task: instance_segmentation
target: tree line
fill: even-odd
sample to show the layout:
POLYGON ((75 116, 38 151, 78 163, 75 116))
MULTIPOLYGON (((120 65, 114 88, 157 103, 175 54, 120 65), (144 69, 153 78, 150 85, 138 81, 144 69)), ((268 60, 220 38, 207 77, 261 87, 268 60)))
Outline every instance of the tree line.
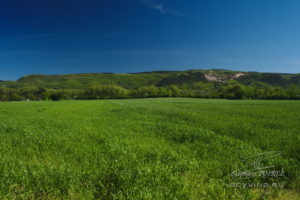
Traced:
POLYGON ((197 87, 179 86, 174 85, 161 87, 153 86, 147 86, 134 89, 128 89, 115 85, 94 85, 84 89, 51 89, 40 87, 30 87, 12 88, 0 87, 0 101, 15 101, 38 100, 54 100, 89 99, 115 99, 138 98, 165 97, 182 97, 205 98, 243 99, 300 99, 300 91, 298 85, 290 85, 287 87, 254 87, 238 84, 220 85, 217 84, 208 86, 206 85, 197 87))

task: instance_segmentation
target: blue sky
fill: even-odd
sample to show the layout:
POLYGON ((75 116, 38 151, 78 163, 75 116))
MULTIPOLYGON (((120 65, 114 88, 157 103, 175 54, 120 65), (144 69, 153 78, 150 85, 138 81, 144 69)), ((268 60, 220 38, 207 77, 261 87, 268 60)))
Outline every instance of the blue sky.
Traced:
POLYGON ((296 0, 71 0, 2 0, 0 6, 0 80, 15 80, 26 74, 55 74, 97 72, 114 72, 118 73, 137 72, 156 70, 175 70, 220 68, 225 69, 249 71, 300 73, 300 1, 296 0))

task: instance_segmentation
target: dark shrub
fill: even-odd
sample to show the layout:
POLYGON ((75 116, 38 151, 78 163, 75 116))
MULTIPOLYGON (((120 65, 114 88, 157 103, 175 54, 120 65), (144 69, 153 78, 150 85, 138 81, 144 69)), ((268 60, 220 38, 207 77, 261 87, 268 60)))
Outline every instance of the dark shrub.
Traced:
POLYGON ((52 94, 52 96, 51 94, 49 98, 53 101, 60 101, 62 99, 62 95, 58 94, 52 94))

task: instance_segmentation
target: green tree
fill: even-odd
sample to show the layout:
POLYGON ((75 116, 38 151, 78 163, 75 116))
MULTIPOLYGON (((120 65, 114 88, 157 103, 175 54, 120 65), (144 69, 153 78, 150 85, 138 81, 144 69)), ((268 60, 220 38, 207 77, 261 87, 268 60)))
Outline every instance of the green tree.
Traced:
POLYGON ((246 97, 246 93, 245 88, 241 85, 231 85, 233 86, 229 86, 226 90, 225 93, 224 97, 225 96, 229 99, 244 99, 246 97))

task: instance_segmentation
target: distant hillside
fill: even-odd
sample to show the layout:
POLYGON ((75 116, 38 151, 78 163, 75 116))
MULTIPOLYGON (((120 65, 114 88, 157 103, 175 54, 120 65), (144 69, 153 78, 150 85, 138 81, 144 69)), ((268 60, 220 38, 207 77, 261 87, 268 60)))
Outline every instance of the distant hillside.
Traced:
POLYGON ((206 83, 225 83, 234 80, 244 85, 249 86, 269 85, 272 86, 284 86, 292 84, 300 85, 300 74, 267 73, 249 72, 222 70, 190 70, 186 71, 158 71, 137 73, 123 74, 101 73, 65 74, 67 75, 28 75, 21 78, 16 81, 0 82, 0 86, 4 86, 13 88, 22 87, 35 86, 53 89, 83 89, 95 85, 116 85, 128 89, 133 89, 145 86, 156 86, 160 87, 172 85, 182 86, 183 85, 192 85, 199 82, 206 83))
POLYGON ((50 99, 54 100, 65 99, 100 99, 123 98, 169 97, 186 97, 209 98, 246 99, 300 99, 300 74, 269 73, 249 72, 222 70, 198 70, 176 71, 159 71, 124 74, 102 73, 67 74, 65 75, 28 75, 21 78, 16 81, 8 81, 0 82, 0 101, 28 100, 46 100, 50 99))

